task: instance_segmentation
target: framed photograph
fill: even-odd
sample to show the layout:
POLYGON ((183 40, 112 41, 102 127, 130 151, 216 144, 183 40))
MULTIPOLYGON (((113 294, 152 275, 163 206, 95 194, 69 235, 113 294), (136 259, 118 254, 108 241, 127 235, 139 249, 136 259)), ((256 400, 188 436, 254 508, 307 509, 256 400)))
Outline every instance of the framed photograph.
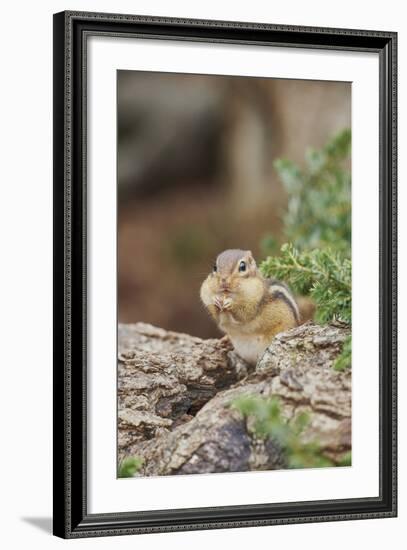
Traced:
POLYGON ((93 13, 65 12, 54 15, 54 534, 64 538, 391 517, 397 514, 396 379, 396 75, 396 33, 93 13))

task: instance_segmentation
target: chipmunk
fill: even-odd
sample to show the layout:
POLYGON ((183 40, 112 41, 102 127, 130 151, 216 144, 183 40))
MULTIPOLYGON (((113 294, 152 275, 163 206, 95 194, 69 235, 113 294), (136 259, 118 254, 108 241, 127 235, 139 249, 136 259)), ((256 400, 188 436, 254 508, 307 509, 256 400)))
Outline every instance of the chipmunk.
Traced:
POLYGON ((281 282, 263 277, 256 264, 251 251, 237 250, 227 250, 218 255, 212 271, 201 285, 200 296, 203 303, 217 323, 220 329, 228 335, 237 353, 250 364, 256 364, 275 335, 281 332, 297 326, 300 322, 300 315, 296 301, 287 286, 281 282))

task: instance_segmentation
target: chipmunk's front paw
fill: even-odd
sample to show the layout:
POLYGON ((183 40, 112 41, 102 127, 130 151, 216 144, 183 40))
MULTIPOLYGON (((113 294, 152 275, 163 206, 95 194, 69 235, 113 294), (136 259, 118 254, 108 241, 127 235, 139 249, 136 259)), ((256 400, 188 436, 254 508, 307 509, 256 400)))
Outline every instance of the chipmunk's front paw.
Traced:
POLYGON ((230 310, 232 305, 232 301, 230 298, 221 296, 216 296, 213 302, 215 307, 221 312, 230 310))
POLYGON ((232 306, 232 300, 229 298, 224 298, 223 303, 223 310, 226 311, 230 310, 232 306))

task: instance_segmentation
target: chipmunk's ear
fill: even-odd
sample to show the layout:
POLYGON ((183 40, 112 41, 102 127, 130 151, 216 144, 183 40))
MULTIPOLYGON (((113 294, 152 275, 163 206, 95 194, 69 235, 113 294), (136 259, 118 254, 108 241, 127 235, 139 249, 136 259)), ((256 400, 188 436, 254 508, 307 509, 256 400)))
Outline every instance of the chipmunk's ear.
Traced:
POLYGON ((247 249, 246 254, 250 264, 256 266, 256 263, 252 253, 252 251, 248 250, 247 249))

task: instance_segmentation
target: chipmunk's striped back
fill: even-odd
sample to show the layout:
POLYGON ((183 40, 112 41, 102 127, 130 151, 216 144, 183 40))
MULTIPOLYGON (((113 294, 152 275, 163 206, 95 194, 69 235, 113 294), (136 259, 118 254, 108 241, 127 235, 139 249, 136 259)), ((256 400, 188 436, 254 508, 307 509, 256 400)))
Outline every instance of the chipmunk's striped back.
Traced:
POLYGON ((266 279, 268 286, 269 293, 271 294, 274 299, 281 299, 288 305, 292 312, 298 325, 300 322, 300 315, 298 306, 293 295, 287 285, 284 283, 275 279, 266 279))

